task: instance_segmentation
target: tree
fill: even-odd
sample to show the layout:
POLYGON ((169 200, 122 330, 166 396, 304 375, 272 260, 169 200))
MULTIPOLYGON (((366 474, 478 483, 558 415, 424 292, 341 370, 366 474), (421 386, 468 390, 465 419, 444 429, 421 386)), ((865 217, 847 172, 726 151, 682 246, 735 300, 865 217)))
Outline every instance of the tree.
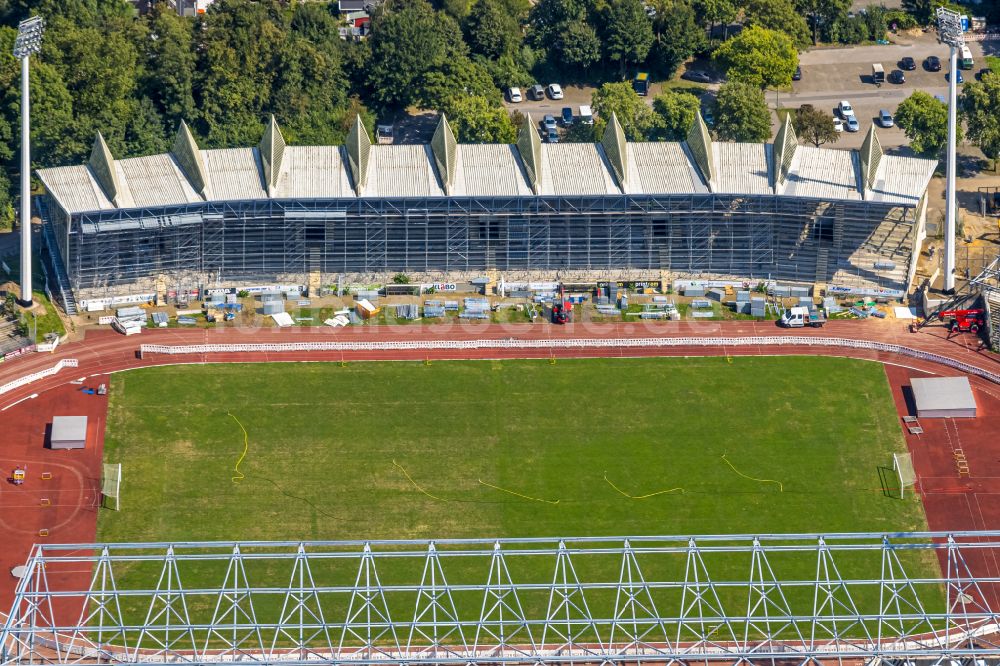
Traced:
POLYGON ((818 33, 820 25, 831 25, 838 19, 846 16, 851 4, 851 0, 795 0, 796 10, 808 17, 812 32, 813 44, 818 43, 818 33))
POLYGON ((585 20, 586 14, 586 6, 582 0, 540 0, 532 9, 529 16, 529 22, 531 26, 530 38, 533 45, 539 48, 550 48, 557 43, 566 26, 575 21, 585 20))
POLYGON ((605 13, 604 32, 605 47, 608 58, 619 63, 620 71, 624 73, 627 65, 643 62, 648 55, 654 39, 651 21, 641 0, 610 0, 610 5, 605 13))
POLYGON ((811 143, 817 148, 826 143, 833 143, 837 141, 840 135, 835 129, 832 116, 811 107, 804 107, 795 112, 792 117, 793 127, 798 137, 811 143))
POLYGON ((445 109, 451 101, 457 97, 479 96, 488 100, 498 107, 501 102, 501 95, 488 71, 481 64, 471 61, 466 56, 459 56, 446 61, 439 67, 425 73, 423 77, 416 82, 417 87, 411 101, 427 109, 445 109))
MULTIPOLYGON (((896 125, 903 129, 905 134, 910 141, 911 148, 918 153, 931 156, 939 154, 947 144, 948 110, 946 104, 928 93, 917 90, 898 106, 895 118, 896 125)), ((957 140, 961 141, 961 126, 957 130, 957 140)))
POLYGON ((141 81, 141 89, 154 103, 169 127, 176 127, 182 119, 192 121, 195 115, 194 82, 197 57, 193 47, 193 22, 181 17, 164 3, 157 3, 148 16, 149 36, 145 43, 145 74, 141 81))
POLYGON ((496 59, 515 50, 520 41, 520 27, 516 19, 506 11, 500 0, 477 0, 464 24, 465 37, 471 51, 490 59, 496 59))
POLYGON ((585 20, 575 20, 566 25, 557 43, 556 49, 558 61, 567 67, 581 71, 599 61, 601 56, 601 42, 593 28, 585 20))
POLYGON ((760 88, 768 87, 773 88, 785 87, 791 85, 791 79, 798 64, 798 54, 789 36, 776 31, 754 26, 744 30, 737 36, 722 44, 715 52, 714 59, 726 70, 729 81, 752 84, 760 88))
POLYGON ((808 24, 803 16, 799 13, 791 0, 749 0, 745 10, 745 17, 746 25, 757 26, 771 30, 782 32, 791 38, 796 47, 803 48, 809 45, 811 40, 808 24))
POLYGON ((758 86, 740 82, 728 82, 720 87, 716 100, 715 124, 714 129, 720 139, 737 142, 765 142, 771 135, 771 116, 762 91, 758 86))
POLYGON ((700 108, 700 100, 695 95, 685 92, 667 90, 653 98, 653 109, 658 117, 657 130, 655 138, 659 140, 680 141, 685 139, 691 127, 694 123, 696 114, 700 108))
POLYGON ((1000 106, 1000 73, 995 72, 983 76, 981 82, 970 82, 965 84, 960 100, 960 109, 968 128, 968 138, 980 148, 986 156, 994 161, 994 170, 997 170, 1000 159, 1000 114, 996 113, 1000 106))
POLYGON ((466 96, 456 98, 447 107, 447 116, 455 132, 458 141, 464 143, 497 143, 508 144, 515 143, 517 139, 517 131, 507 111, 501 106, 497 106, 487 99, 479 96, 466 96))
POLYGON ((636 93, 629 82, 606 83, 593 93, 592 100, 593 111, 600 117, 595 125, 595 135, 600 136, 612 114, 615 113, 627 139, 635 141, 648 139, 656 124, 656 118, 650 108, 636 93))
POLYGON ((706 40, 704 30, 698 25, 695 12, 687 0, 656 0, 653 6, 656 13, 653 22, 654 41, 649 60, 665 78, 671 77, 679 66, 705 45, 706 40))
POLYGON ((429 73, 439 71, 447 64, 457 59, 467 60, 467 48, 462 40, 458 25, 452 18, 440 12, 435 12, 425 0, 408 0, 398 3, 387 3, 373 17, 370 41, 371 57, 368 63, 367 79, 371 97, 376 106, 394 108, 407 106, 418 100, 422 93, 422 82, 429 73))
POLYGON ((733 0, 694 0, 693 7, 700 23, 711 31, 714 26, 721 23, 726 26, 730 23, 735 20, 738 14, 738 8, 736 4, 733 0))

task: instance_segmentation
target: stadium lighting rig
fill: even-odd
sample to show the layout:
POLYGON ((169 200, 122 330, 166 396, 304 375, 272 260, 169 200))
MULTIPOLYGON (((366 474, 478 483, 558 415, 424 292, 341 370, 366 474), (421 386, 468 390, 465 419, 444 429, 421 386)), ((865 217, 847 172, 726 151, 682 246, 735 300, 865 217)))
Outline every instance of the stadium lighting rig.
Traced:
POLYGON ((947 150, 946 199, 944 276, 944 290, 948 293, 954 292, 955 286, 955 246, 956 224, 956 185, 957 71, 958 53, 965 44, 960 13, 939 6, 936 11, 939 40, 950 46, 949 63, 948 131, 947 150))
POLYGON ((30 173, 31 168, 30 151, 30 115, 29 64, 30 56, 39 52, 45 25, 43 17, 34 16, 20 22, 12 54, 21 61, 21 182, 20 213, 21 235, 21 303, 25 308, 32 305, 32 283, 30 173))

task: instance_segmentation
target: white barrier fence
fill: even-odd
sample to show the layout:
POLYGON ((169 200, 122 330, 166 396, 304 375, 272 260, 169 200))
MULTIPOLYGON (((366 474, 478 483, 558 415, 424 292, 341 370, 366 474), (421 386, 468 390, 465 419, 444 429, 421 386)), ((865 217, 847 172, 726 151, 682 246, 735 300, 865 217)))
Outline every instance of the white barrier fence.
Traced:
POLYGON ((329 352, 415 350, 430 351, 436 350, 541 349, 617 349, 691 347, 812 347, 857 349, 897 354, 942 365, 1000 384, 1000 375, 948 357, 895 344, 852 339, 797 336, 761 336, 757 337, 667 337, 634 338, 504 339, 397 341, 264 343, 177 345, 140 344, 140 356, 151 354, 181 355, 188 354, 234 353, 329 352))
POLYGON ((56 374, 65 367, 77 367, 79 363, 78 359, 62 359, 50 368, 26 375, 0 386, 0 395, 4 394, 43 378, 56 374))

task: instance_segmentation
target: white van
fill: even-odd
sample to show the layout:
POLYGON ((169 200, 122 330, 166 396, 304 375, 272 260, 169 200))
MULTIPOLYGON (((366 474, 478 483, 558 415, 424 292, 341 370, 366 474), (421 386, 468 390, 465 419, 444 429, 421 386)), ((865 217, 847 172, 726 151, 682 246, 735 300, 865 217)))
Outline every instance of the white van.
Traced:
POLYGON ((974 66, 974 61, 970 49, 966 46, 962 46, 959 56, 959 67, 962 69, 972 69, 974 66))
POLYGON ((593 125, 594 121, 591 106, 587 105, 581 105, 579 108, 579 119, 581 123, 589 125, 593 125))

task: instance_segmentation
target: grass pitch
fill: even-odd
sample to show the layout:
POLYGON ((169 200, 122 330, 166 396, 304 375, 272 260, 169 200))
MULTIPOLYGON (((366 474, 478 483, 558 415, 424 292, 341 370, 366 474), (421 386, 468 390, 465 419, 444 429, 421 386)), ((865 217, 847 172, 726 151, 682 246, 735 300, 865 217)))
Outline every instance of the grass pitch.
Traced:
POLYGON ((701 358, 475 362, 229 365, 166 367, 120 373, 113 379, 105 458, 123 464, 122 512, 101 512, 98 538, 108 541, 494 537, 912 530, 926 527, 919 501, 912 492, 904 501, 886 495, 885 485, 895 485, 890 454, 905 449, 884 372, 879 364, 830 358, 701 358), (245 443, 240 423, 247 431, 247 453, 236 470, 245 443))
MULTIPOLYGON (((152 368, 115 375, 112 383, 105 460, 123 463, 121 512, 101 511, 97 538, 108 541, 261 540, 569 536, 914 530, 927 527, 915 492, 900 501, 891 469, 892 453, 905 448, 883 369, 875 363, 825 358, 700 358, 474 362, 220 365, 152 368)), ((596 555, 575 565, 589 580, 617 580, 620 559, 596 555)), ((387 560, 379 565, 383 581, 420 581, 420 561, 387 560)), ((482 584, 484 563, 451 559, 447 578, 453 584, 482 584)), ((785 579, 810 580, 815 574, 816 558, 775 558, 785 579)), ((709 565, 716 579, 741 580, 749 563, 723 553, 709 565)), ((839 557, 842 575, 877 576, 882 563, 875 557, 839 557)), ((289 572, 265 561, 248 574, 257 585, 286 586, 289 572)), ((511 575, 520 582, 551 582, 551 561, 530 561, 511 575)), ((225 571, 187 562, 184 581, 219 585, 225 571)), ((911 575, 932 575, 937 565, 932 555, 901 553, 911 575)), ((611 617, 616 603, 611 592, 596 591, 587 597, 595 616, 611 617)), ((675 564, 644 565, 646 580, 684 580, 675 564)), ((154 586, 160 566, 138 564, 119 575, 154 586)), ((811 612, 813 597, 808 587, 788 591, 790 604, 805 615, 811 612)), ((878 613, 879 589, 875 586, 855 599, 862 612, 878 613)), ((282 596, 257 601, 258 619, 278 617, 282 596)), ((350 585, 357 570, 326 572, 317 584, 350 585)), ((547 600, 543 591, 522 601, 528 614, 544 617, 547 600)), ((214 597, 191 607, 192 616, 209 621, 214 597)), ((746 592, 722 590, 732 608, 746 607, 746 592)), ((475 617, 481 597, 456 601, 475 617)), ((343 599, 327 609, 327 617, 345 617, 343 599)), ((128 609, 141 622, 145 607, 128 609)))

